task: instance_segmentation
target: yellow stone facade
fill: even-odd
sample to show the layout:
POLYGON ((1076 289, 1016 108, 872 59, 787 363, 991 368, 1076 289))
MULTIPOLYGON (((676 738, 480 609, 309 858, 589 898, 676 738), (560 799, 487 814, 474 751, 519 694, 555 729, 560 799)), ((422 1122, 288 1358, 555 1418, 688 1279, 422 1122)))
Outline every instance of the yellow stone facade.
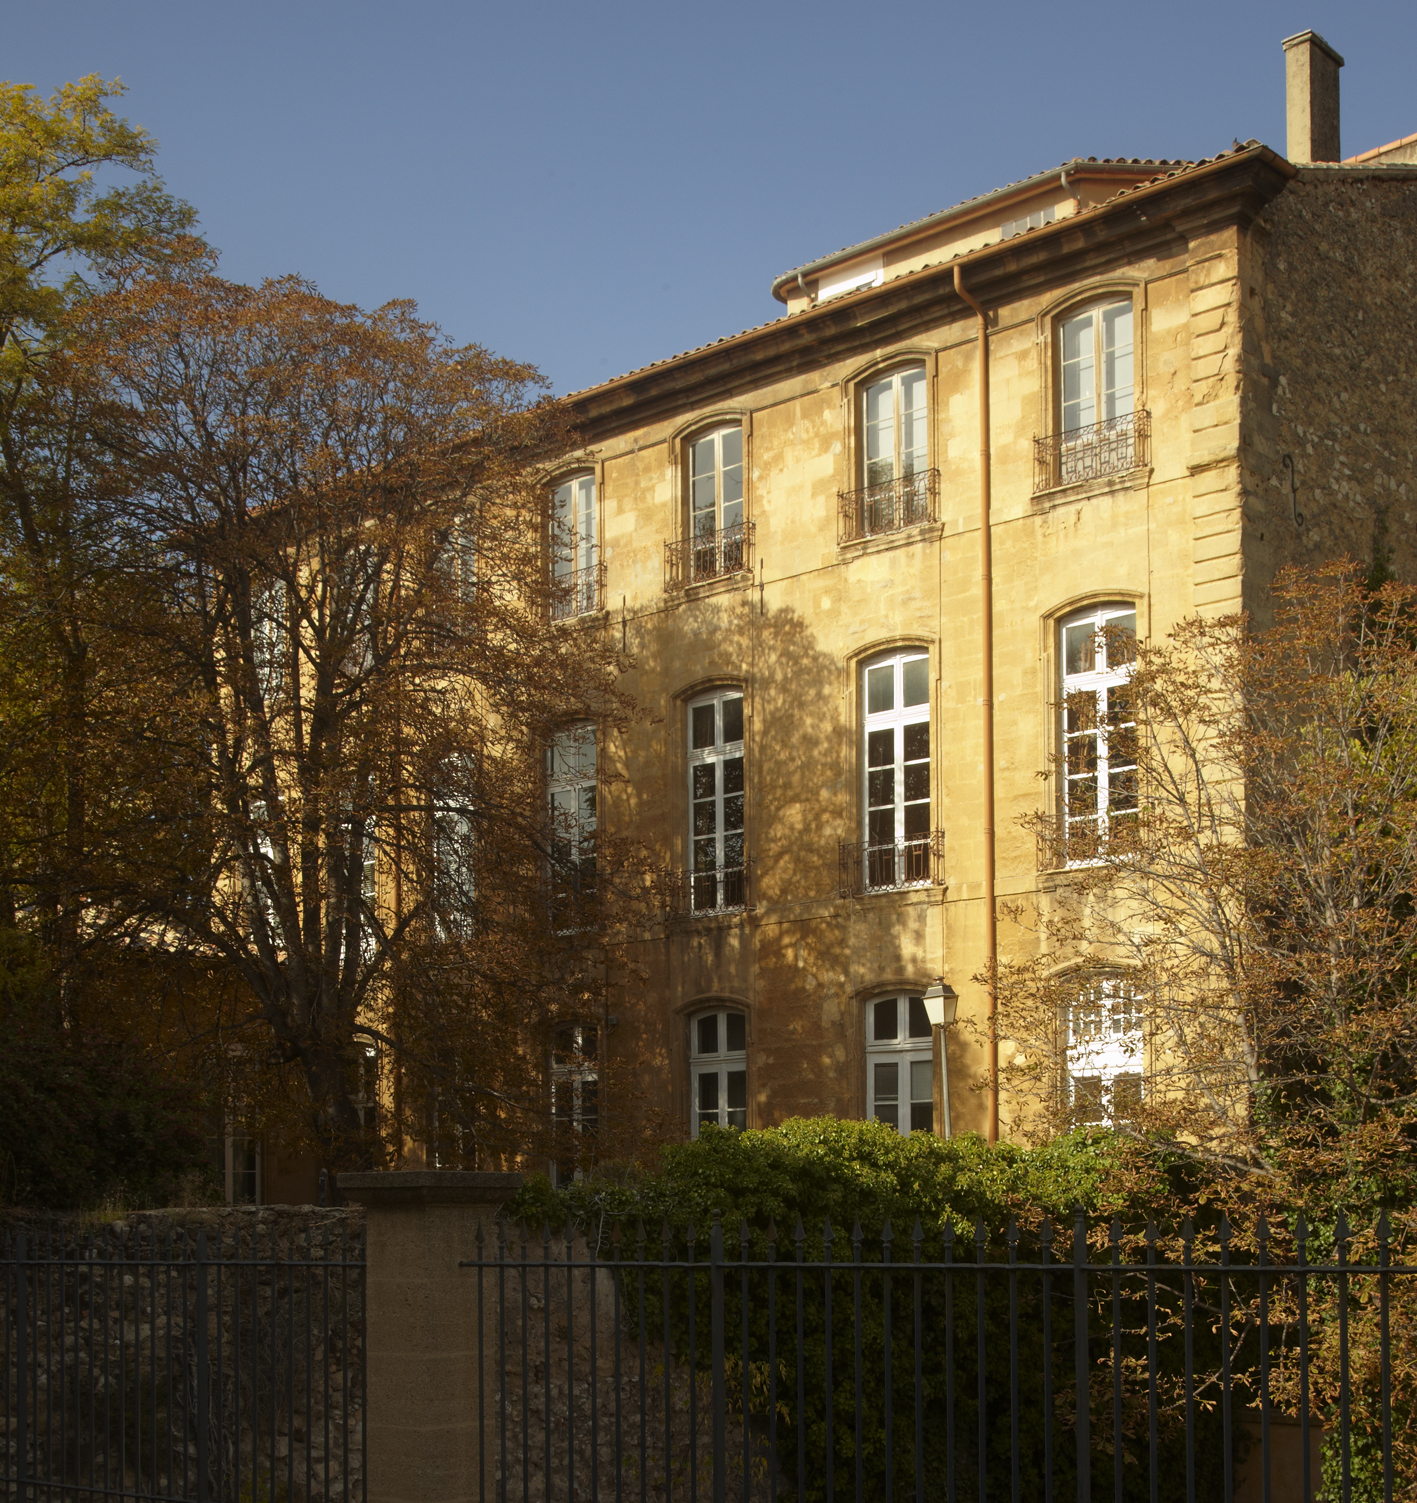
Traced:
MULTIPOLYGON (((747 1015, 748 1122, 765 1127, 794 1114, 867 1115, 866 1003, 943 979, 964 1018, 983 1019, 985 825, 981 755, 980 350, 975 316, 955 291, 954 269, 988 313, 998 940, 1001 957, 1035 941, 1007 918, 1007 905, 1052 883, 1024 818, 1058 806, 1059 620, 1089 603, 1134 602, 1140 636, 1158 639, 1190 613, 1265 612, 1268 585, 1280 565, 1387 548, 1399 573, 1413 562, 1417 319, 1417 167, 1295 164, 1255 142, 1202 163, 1077 163, 778 279, 782 319, 576 395, 596 490, 605 609, 568 622, 567 629, 622 635, 644 720, 601 744, 600 829, 645 842, 655 865, 679 873, 691 867, 688 703, 712 689, 741 687, 745 711, 747 904, 742 912, 665 915, 633 947, 647 983, 627 990, 605 1047, 638 1061, 649 1097, 689 1124, 691 1018, 718 1005, 747 1015), (840 845, 864 838, 863 665, 905 647, 929 654, 930 826, 944 835, 930 884, 847 896, 841 889, 840 845), (1136 407, 1150 414, 1150 441, 1133 465, 1071 484, 1040 483, 1034 440, 1059 434, 1059 324, 1079 307, 1127 300, 1133 311, 1136 407), (872 379, 910 363, 925 367, 929 467, 939 472, 933 519, 853 542, 839 540, 839 497, 863 487, 862 390, 872 379), (665 549, 690 531, 688 451, 696 435, 737 424, 743 434, 745 511, 754 535, 742 571, 696 584, 668 578, 665 549), (821 292, 869 273, 874 279, 832 297, 821 292)), ((935 1121, 958 1131, 985 1129, 984 1054, 977 1035, 958 1025, 935 1034, 935 1121)))

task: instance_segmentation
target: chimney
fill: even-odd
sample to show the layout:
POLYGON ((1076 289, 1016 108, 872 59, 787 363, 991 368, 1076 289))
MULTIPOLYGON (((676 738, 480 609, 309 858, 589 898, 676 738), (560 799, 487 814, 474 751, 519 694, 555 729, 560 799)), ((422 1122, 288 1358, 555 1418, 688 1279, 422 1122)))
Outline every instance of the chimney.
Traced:
POLYGON ((1286 57, 1287 155, 1294 162, 1340 162, 1339 72, 1345 60, 1314 31, 1308 30, 1283 41, 1286 57))

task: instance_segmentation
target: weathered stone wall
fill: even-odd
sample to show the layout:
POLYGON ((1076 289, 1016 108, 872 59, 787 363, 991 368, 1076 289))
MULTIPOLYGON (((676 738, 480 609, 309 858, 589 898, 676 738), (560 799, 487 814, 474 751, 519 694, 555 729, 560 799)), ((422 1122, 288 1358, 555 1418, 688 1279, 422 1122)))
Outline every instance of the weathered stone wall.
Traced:
POLYGON ((93 1481, 126 1492, 197 1497, 199 1458, 208 1459, 208 1496, 220 1501, 286 1496, 340 1501, 363 1495, 364 1353, 362 1210, 222 1208, 133 1213, 115 1221, 10 1211, 0 1222, 0 1349, 7 1358, 0 1371, 7 1425, 2 1437, 13 1467, 18 1460, 19 1281, 27 1282, 26 1380, 31 1397, 26 1464, 41 1478, 93 1481), (195 1264, 201 1234, 206 1233, 206 1376, 200 1377, 201 1298, 195 1264), (16 1259, 23 1233, 25 1260, 16 1259), (200 1422, 205 1405, 206 1447, 200 1422))
POLYGON ((1307 168, 1269 205, 1251 232, 1250 274, 1245 288, 1245 440, 1246 606, 1262 622, 1268 611, 1268 589, 1277 569, 1288 562, 1309 566, 1346 554, 1369 564, 1377 546, 1390 550, 1390 568, 1403 578, 1417 582, 1417 543, 1412 526, 1417 509, 1417 168, 1307 168))

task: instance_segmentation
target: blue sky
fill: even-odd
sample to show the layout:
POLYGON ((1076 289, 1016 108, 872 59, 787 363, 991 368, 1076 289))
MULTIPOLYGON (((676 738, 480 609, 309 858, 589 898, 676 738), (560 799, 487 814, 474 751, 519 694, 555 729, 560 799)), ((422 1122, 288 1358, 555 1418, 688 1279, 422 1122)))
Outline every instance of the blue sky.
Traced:
POLYGON ((1200 156, 1253 136, 1284 150, 1282 37, 1313 26, 1343 55, 1343 148, 1347 155, 1417 131, 1417 4, 1341 3, 997 4, 681 3, 522 4, 267 0, 51 0, 4 11, 8 76, 43 89, 93 71, 128 84, 122 111, 157 135, 168 185, 196 206, 228 276, 246 281, 297 270, 330 296, 367 305, 410 296, 451 335, 539 365, 558 391, 572 390, 777 316, 768 287, 777 272, 1073 156, 1200 156))

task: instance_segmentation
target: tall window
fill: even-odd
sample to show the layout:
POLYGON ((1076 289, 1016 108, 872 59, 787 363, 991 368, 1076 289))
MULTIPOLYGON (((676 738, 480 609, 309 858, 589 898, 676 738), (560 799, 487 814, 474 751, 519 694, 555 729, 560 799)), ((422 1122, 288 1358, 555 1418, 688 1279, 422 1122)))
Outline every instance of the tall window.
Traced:
POLYGON ((1125 837, 1134 827, 1138 809, 1137 736, 1130 679, 1136 648, 1136 611, 1131 605, 1094 607, 1067 618, 1060 626, 1063 704, 1062 714, 1064 819, 1068 859, 1083 860, 1094 854, 1101 843, 1125 837))
POLYGON ((599 1069, 598 1060, 598 1029, 589 1025, 575 1025, 556 1030, 551 1064, 553 1132, 556 1141, 555 1176, 559 1184, 579 1176, 584 1158, 598 1130, 599 1111, 598 1102, 599 1069))
POLYGON ((475 519, 471 514, 465 513, 456 518, 449 531, 448 540, 442 555, 450 595, 453 602, 460 606, 469 606, 474 599, 476 579, 476 540, 475 519))
POLYGON ((554 885, 569 896, 589 896, 594 893, 596 870, 597 794, 597 758, 594 726, 587 721, 557 733, 551 741, 546 754, 554 885))
POLYGON ((743 483, 743 429, 736 424, 707 434, 689 444, 689 476, 691 555, 691 579, 698 580, 739 573, 745 566, 743 483))
POLYGON ((1137 464, 1139 452, 1134 403, 1133 307, 1130 298, 1091 308, 1061 322, 1058 329, 1060 446, 1058 456, 1060 484, 1126 470, 1137 464))
POLYGON ((283 580, 275 579, 252 590, 252 644, 257 684, 268 715, 274 707, 272 701, 279 698, 285 686, 288 631, 286 586, 283 580))
POLYGON ((893 996, 867 1004, 867 1109, 869 1118, 887 1123, 903 1135, 918 1131, 933 1132, 933 1060, 932 1033, 922 996, 893 996))
POLYGON ((909 651, 866 666, 864 670, 865 832, 864 885, 869 889, 891 888, 931 880, 930 742, 928 656, 909 651))
POLYGON ((1126 978, 1107 976, 1082 987, 1067 1016, 1068 1076, 1070 1103, 1078 1121, 1124 1121, 1141 1101, 1143 1089, 1144 1039, 1140 1000, 1126 978))
POLYGON ((471 756, 458 756, 445 763, 443 786, 434 790, 432 815, 433 903, 436 924, 441 938, 464 936, 470 931, 475 893, 475 839, 471 783, 473 769, 471 756))
POLYGON ((598 561, 596 497, 594 475, 582 474, 565 481, 554 490, 552 504, 552 617, 562 619, 595 611, 601 608, 598 561))
POLYGON ((718 1010, 697 1015, 691 1022, 691 1083, 693 1107, 691 1122, 692 1136, 697 1137, 705 1124, 742 1129, 747 1126, 746 1019, 740 1011, 718 1010))
POLYGON ((236 1130, 227 1132, 222 1139, 222 1165, 226 1203, 233 1205, 260 1205, 262 1201, 262 1150, 259 1139, 236 1130))
POLYGON ((355 1045, 354 1065, 351 1100, 363 1129, 372 1130, 376 1127, 378 1118, 378 1051, 374 1043, 355 1045))
POLYGON ((745 819, 744 701, 741 691, 731 689, 697 701, 688 706, 691 870, 689 880, 692 911, 708 911, 740 908, 746 905, 746 876, 744 841, 745 819))
POLYGON ((913 364, 865 387, 863 394, 864 484, 869 487, 887 483, 926 469, 928 461, 926 410, 926 374, 924 365, 913 364))

